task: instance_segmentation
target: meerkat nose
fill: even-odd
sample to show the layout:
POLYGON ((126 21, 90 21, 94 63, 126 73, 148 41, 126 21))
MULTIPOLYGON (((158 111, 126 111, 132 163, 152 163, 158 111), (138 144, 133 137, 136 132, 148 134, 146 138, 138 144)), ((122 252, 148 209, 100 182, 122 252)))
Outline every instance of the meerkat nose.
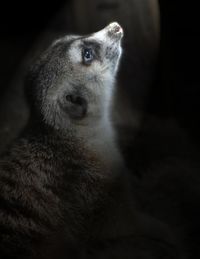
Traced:
POLYGON ((116 22, 113 22, 109 24, 107 28, 108 28, 108 34, 113 37, 120 38, 120 40, 123 36, 123 30, 121 26, 116 22))

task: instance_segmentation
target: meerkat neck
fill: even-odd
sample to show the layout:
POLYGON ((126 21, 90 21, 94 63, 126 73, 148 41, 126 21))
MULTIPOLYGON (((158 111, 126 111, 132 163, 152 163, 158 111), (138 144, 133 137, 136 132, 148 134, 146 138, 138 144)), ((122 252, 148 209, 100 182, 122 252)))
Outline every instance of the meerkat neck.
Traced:
POLYGON ((95 124, 94 124, 89 127, 79 127, 76 132, 77 132, 76 136, 84 141, 81 142, 85 143, 86 148, 96 154, 99 159, 103 161, 104 164, 113 169, 113 167, 120 168, 124 166, 124 164, 122 156, 118 148, 118 147, 115 136, 115 131, 108 115, 108 114, 105 116, 99 121, 95 124))

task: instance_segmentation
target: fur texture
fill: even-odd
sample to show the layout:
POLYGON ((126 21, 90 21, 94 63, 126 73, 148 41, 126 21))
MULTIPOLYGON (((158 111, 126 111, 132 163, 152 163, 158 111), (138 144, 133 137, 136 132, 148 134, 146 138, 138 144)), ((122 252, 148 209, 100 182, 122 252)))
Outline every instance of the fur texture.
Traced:
POLYGON ((35 258, 39 259, 70 258, 133 258, 149 258, 150 254, 160 258, 161 255, 170 258, 178 258, 175 242, 171 238, 167 227, 136 212, 129 188, 129 180, 121 156, 115 143, 114 131, 110 121, 110 107, 112 103, 113 88, 121 52, 120 44, 123 33, 122 28, 116 23, 112 23, 99 32, 86 36, 67 36, 55 41, 30 69, 26 81, 26 91, 31 111, 30 121, 24 131, 3 156, 0 161, 0 255, 2 259, 9 258, 35 258), (159 240, 159 245, 149 247, 148 236, 152 240, 159 240), (120 249, 116 249, 117 244, 121 244, 120 249), (137 249, 139 241, 141 248, 137 249))

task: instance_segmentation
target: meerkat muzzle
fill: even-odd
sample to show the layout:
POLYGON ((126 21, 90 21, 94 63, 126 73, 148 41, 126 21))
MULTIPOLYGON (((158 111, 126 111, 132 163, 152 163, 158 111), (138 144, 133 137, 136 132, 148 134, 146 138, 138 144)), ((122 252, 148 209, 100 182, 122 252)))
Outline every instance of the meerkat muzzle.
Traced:
POLYGON ((109 36, 119 39, 121 39, 123 36, 123 30, 121 26, 116 22, 113 22, 109 24, 106 28, 108 31, 109 36))
POLYGON ((122 27, 116 22, 112 22, 101 30, 96 32, 92 34, 95 39, 98 39, 102 41, 106 41, 111 39, 112 41, 117 42, 121 40, 124 34, 122 27))

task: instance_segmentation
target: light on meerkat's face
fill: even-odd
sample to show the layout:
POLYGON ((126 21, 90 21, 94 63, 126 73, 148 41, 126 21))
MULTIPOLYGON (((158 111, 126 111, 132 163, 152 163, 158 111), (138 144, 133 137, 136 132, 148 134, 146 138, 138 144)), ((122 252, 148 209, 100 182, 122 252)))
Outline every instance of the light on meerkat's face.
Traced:
MULTIPOLYGON (((73 103, 73 107, 75 105, 80 108, 81 104, 92 103, 92 98, 88 100, 89 96, 96 97, 96 104, 102 98, 106 95, 108 97, 109 93, 109 89, 106 89, 112 86, 112 82, 115 76, 118 67, 118 63, 122 52, 121 47, 121 40, 123 36, 123 30, 117 22, 113 22, 101 30, 97 32, 90 35, 84 36, 76 37, 71 44, 68 51, 68 56, 70 61, 70 65, 73 72, 71 78, 71 82, 78 87, 74 87, 73 91, 67 97, 68 103, 73 103), (80 89, 79 90, 79 85, 85 85, 80 89), (77 77, 74 77, 74 73, 78 75, 77 77)), ((86 113, 84 109, 84 117, 86 113)), ((78 118, 83 117, 83 116, 78 116, 78 118)))
POLYGON ((115 73, 117 69, 118 65, 118 62, 121 55, 122 50, 121 49, 121 40, 123 36, 123 30, 119 24, 115 22, 113 22, 100 31, 97 32, 93 34, 85 41, 86 45, 86 46, 83 46, 82 55, 83 60, 83 64, 92 66, 92 64, 96 65, 95 69, 97 69, 99 64, 99 72, 101 73, 108 72, 115 73), (91 46, 87 46, 87 43, 89 44, 91 41, 91 46))
POLYGON ((121 40, 123 36, 123 30, 119 24, 115 22, 113 22, 101 30, 88 36, 83 37, 79 37, 72 43, 68 53, 71 64, 73 68, 79 70, 79 74, 82 71, 84 75, 91 79, 96 73, 98 79, 98 75, 101 75, 101 77, 106 73, 111 72, 113 77, 113 73, 117 71, 118 62, 122 52, 121 47, 121 40))
MULTIPOLYGON (((109 89, 112 85, 113 80, 118 67, 118 63, 122 52, 121 47, 121 40, 123 36, 123 30, 117 22, 113 22, 101 30, 88 36, 84 37, 77 38, 71 46, 69 50, 69 57, 74 70, 79 74, 79 79, 80 83, 86 86, 85 92, 94 92, 91 94, 97 98, 100 103, 100 99, 109 96, 109 89)), ((76 102, 77 98, 69 98, 76 102)))
POLYGON ((119 24, 115 22, 113 22, 98 32, 84 36, 67 36, 56 41, 52 46, 50 54, 52 62, 47 63, 45 74, 51 74, 52 76, 51 87, 48 88, 46 100, 44 101, 45 105, 45 109, 43 113, 45 114, 45 121, 57 126, 59 128, 65 128, 67 119, 75 123, 87 118, 92 120, 100 118, 102 115, 102 107, 106 107, 109 99, 109 95, 111 95, 112 83, 116 73, 122 50, 121 47, 121 40, 123 36, 123 30, 119 24), (54 73, 55 61, 56 60, 56 70, 54 73))

